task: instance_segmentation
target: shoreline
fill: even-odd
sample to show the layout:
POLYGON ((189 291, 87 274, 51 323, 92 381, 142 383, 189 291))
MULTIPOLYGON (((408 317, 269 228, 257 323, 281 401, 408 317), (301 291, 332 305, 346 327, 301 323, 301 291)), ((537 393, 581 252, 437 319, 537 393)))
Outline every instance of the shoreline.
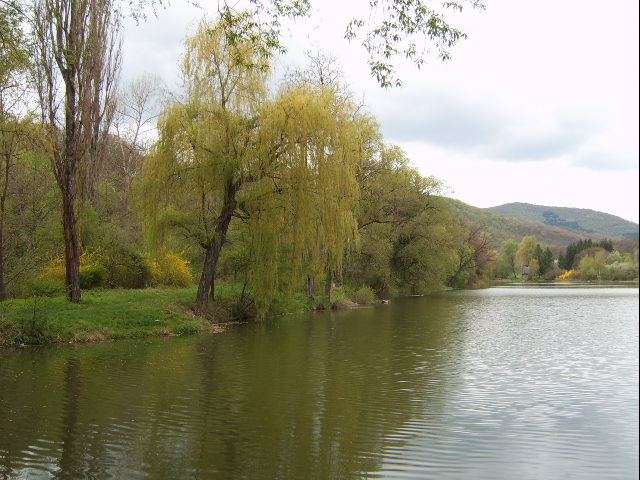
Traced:
MULTIPOLYGON (((0 303, 0 348, 53 345, 98 343, 123 339, 140 339, 154 337, 180 336, 201 333, 220 333, 234 325, 245 324, 252 321, 249 317, 242 319, 226 318, 230 314, 218 306, 203 315, 196 314, 192 309, 195 296, 195 286, 183 288, 150 288, 137 290, 111 289, 84 291, 81 303, 72 305, 65 297, 35 297, 9 300, 0 303), (220 321, 212 320, 216 315, 220 321)), ((295 313, 366 307, 375 304, 387 304, 390 300, 378 300, 372 303, 360 304, 350 301, 320 309, 311 305, 291 304, 275 316, 295 313)), ((627 286, 638 287, 638 281, 600 282, 569 282, 551 281, 543 284, 561 287, 590 286, 627 286)), ((543 283, 501 280, 494 281, 485 288, 504 285, 537 286, 543 283)), ((226 299, 222 296, 222 304, 226 299)))

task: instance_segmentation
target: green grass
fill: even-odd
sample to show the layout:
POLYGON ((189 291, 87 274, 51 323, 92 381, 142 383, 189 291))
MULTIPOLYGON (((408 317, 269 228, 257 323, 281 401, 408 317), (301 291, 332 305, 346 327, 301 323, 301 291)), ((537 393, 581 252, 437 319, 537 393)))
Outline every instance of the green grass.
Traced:
POLYGON ((71 304, 63 297, 35 297, 27 299, 15 299, 0 303, 0 345, 25 344, 38 344, 58 342, 83 342, 122 338, 138 338, 150 336, 188 334, 211 329, 210 323, 191 314, 189 308, 195 297, 195 287, 175 289, 115 290, 83 291, 81 304, 71 304))
MULTIPOLYGON (((216 301, 197 315, 191 310, 196 294, 196 287, 154 289, 120 289, 88 290, 82 291, 82 301, 78 304, 72 304, 64 297, 37 296, 0 302, 0 346, 28 344, 45 344, 66 342, 81 343, 126 338, 138 338, 167 335, 182 335, 222 329, 221 323, 245 322, 255 317, 255 305, 243 293, 243 284, 216 282, 216 301)), ((309 300, 302 292, 295 292, 290 295, 278 294, 274 300, 268 315, 278 315, 324 308, 333 308, 352 304, 348 297, 351 293, 340 287, 332 295, 331 301, 321 295, 309 300)), ((360 299, 358 303, 371 303, 360 299)))

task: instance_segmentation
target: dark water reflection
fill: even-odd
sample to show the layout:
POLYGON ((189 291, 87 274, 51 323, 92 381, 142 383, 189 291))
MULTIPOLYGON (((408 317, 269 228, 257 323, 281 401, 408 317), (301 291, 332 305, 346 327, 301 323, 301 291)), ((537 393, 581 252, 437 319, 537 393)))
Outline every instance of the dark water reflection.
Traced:
POLYGON ((638 478, 638 288, 592 289, 493 289, 396 300, 391 305, 314 315, 290 316, 216 335, 67 347, 0 351, 0 478, 121 479, 197 479, 220 478, 274 479, 413 478, 561 479, 638 478))

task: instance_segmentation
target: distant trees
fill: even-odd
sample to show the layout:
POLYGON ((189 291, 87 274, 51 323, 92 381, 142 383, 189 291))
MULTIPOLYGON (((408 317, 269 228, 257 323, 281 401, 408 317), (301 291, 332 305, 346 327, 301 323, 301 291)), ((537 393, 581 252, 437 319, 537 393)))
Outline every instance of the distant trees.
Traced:
POLYGON ((399 293, 417 294, 452 286, 459 288, 478 286, 487 276, 492 264, 492 251, 488 245, 487 239, 477 226, 468 225, 448 208, 447 203, 439 196, 442 182, 432 177, 424 177, 411 165, 405 153, 398 147, 375 142, 370 146, 371 153, 360 167, 358 177, 361 193, 358 208, 358 222, 360 238, 360 247, 351 252, 346 262, 344 277, 346 282, 370 287, 380 296, 387 296, 399 293))
POLYGON ((454 246, 450 230, 446 227, 450 221, 446 209, 436 196, 440 188, 440 183, 436 178, 424 178, 411 166, 405 153, 398 146, 388 146, 375 138, 368 146, 368 154, 359 166, 357 176, 360 193, 357 209, 357 216, 360 247, 350 252, 345 267, 344 277, 346 281, 359 286, 370 286, 379 296, 386 297, 399 293, 420 293, 443 286, 453 269, 452 250, 454 246))
POLYGON ((529 278, 548 280, 558 279, 563 280, 571 279, 580 280, 631 280, 638 277, 637 249, 635 255, 614 250, 613 241, 606 239, 596 242, 590 239, 581 240, 567 246, 565 254, 555 260, 553 254, 549 248, 539 244, 535 236, 525 236, 520 243, 510 240, 503 242, 501 255, 497 260, 496 278, 518 278, 511 266, 513 257, 517 266, 529 265, 529 278))
MULTIPOLYGON (((532 235, 523 237, 523 238, 519 244, 516 254, 516 259, 520 265, 528 265, 531 270, 535 260, 537 263, 536 252, 536 248, 539 245, 536 237, 532 235)), ((535 274, 532 270, 531 276, 535 276, 537 272, 537 268, 535 268, 535 274)))
POLYGON ((548 247, 545 248, 540 244, 535 236, 525 236, 519 243, 512 239, 507 240, 502 243, 501 255, 498 259, 497 263, 496 274, 498 277, 505 278, 513 276, 514 279, 518 277, 518 273, 523 266, 528 266, 529 278, 534 278, 550 280, 554 278, 558 272, 556 266, 553 254, 548 247))
POLYGON ((594 280, 632 280, 638 278, 638 268, 637 249, 635 257, 631 254, 614 250, 612 241, 605 239, 599 242, 594 242, 590 239, 584 239, 569 245, 564 256, 562 256, 559 262, 566 271, 561 279, 594 280))
POLYGON ((559 257, 559 266, 565 270, 569 270, 573 268, 575 263, 576 255, 585 250, 595 247, 600 247, 609 252, 613 252, 613 245, 611 240, 605 239, 595 243, 591 238, 580 240, 567 246, 565 253, 559 257))
POLYGON ((509 239, 502 242, 500 255, 497 261, 496 268, 496 272, 499 277, 508 277, 512 275, 514 279, 517 279, 517 267, 516 256, 518 248, 518 242, 512 239, 509 239))
POLYGON ((109 170, 115 170, 122 186, 118 190, 121 194, 120 217, 120 224, 123 229, 128 222, 127 216, 131 214, 130 199, 134 180, 138 177, 142 170, 144 158, 149 152, 153 141, 153 134, 160 110, 163 93, 162 88, 162 80, 158 77, 150 74, 146 74, 136 79, 119 91, 112 126, 113 133, 112 144, 116 152, 112 152, 109 170))
POLYGON ((480 286, 489 278, 492 273, 495 261, 495 255, 493 250, 489 246, 489 241, 487 236, 481 231, 479 227, 466 224, 463 224, 464 235, 463 240, 456 250, 456 260, 455 269, 452 276, 448 280, 447 285, 456 288, 475 287, 480 286))

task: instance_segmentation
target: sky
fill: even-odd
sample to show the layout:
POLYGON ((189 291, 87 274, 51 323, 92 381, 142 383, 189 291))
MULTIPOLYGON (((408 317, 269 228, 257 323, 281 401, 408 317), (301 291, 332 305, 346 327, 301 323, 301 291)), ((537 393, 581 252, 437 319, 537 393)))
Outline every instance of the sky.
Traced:
MULTIPOLYGON (((276 61, 275 79, 289 68, 303 67, 305 50, 320 50, 335 56, 354 95, 363 101, 379 122, 385 142, 403 147, 415 167, 424 175, 437 177, 445 182, 447 195, 477 207, 490 207, 512 202, 593 209, 638 222, 639 94, 639 16, 637 0, 485 0, 486 10, 450 14, 447 18, 469 36, 453 48, 451 61, 444 63, 431 54, 421 69, 401 60, 394 62, 404 86, 382 89, 369 74, 366 52, 357 40, 349 42, 342 37, 348 21, 356 16, 368 19, 369 0, 314 0, 311 18, 294 23, 285 33, 284 41, 289 53, 276 61)), ((125 84, 146 72, 160 76, 171 90, 180 90, 179 61, 184 37, 207 12, 215 13, 218 0, 201 0, 199 9, 181 0, 176 1, 138 25, 129 20, 124 28, 122 80, 125 84)))

